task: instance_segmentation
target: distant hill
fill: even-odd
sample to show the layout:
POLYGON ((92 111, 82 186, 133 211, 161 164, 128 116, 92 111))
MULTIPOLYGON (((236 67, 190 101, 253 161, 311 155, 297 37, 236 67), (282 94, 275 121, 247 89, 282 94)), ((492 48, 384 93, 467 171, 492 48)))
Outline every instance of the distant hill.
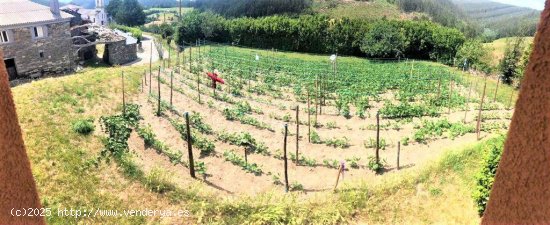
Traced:
POLYGON ((533 9, 520 7, 494 2, 487 0, 453 0, 454 4, 458 6, 470 19, 477 22, 484 28, 486 28, 485 33, 487 35, 494 35, 494 38, 498 38, 512 36, 531 36, 535 33, 537 24, 540 18, 541 11, 533 9))
POLYGON ((408 19, 422 16, 421 14, 407 13, 401 11, 396 5, 385 0, 358 1, 338 0, 316 0, 313 4, 313 11, 322 14, 337 18, 346 17, 356 19, 363 19, 367 20, 384 18, 391 19, 408 19))

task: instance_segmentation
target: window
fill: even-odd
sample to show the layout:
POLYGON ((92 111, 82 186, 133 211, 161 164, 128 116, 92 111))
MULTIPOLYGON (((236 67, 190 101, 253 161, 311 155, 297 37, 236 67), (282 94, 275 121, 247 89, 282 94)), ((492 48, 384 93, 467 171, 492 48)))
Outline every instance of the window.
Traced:
POLYGON ((44 53, 45 52, 41 51, 39 52, 40 58, 44 58, 44 53))
POLYGON ((9 42, 8 33, 7 31, 0 31, 0 43, 7 43, 9 42))
POLYGON ((41 38, 46 37, 46 33, 45 30, 46 30, 44 26, 36 26, 38 27, 33 27, 32 30, 33 38, 41 38))

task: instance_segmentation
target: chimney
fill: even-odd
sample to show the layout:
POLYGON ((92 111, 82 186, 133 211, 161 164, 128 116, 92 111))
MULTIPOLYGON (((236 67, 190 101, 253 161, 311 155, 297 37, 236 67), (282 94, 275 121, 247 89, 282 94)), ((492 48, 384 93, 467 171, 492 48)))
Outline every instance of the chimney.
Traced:
POLYGON ((55 15, 60 15, 60 10, 59 1, 57 0, 50 0, 50 8, 51 12, 55 15))

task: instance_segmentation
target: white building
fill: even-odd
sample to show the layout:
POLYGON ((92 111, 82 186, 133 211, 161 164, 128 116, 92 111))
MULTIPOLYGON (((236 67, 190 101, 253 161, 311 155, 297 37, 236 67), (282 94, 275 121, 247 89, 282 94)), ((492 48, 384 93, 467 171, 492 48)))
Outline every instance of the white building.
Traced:
POLYGON ((87 20, 95 24, 103 26, 107 26, 109 22, 109 18, 107 13, 105 9, 104 0, 95 0, 96 5, 95 9, 86 9, 80 6, 70 4, 65 6, 61 7, 61 9, 70 9, 70 10, 78 12, 83 20, 87 20))

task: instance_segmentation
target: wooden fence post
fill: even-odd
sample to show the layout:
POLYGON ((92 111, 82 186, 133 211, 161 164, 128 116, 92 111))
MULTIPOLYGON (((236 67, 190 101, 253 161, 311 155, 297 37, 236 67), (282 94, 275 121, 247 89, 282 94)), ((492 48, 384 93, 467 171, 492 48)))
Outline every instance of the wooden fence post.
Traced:
POLYGON ((379 134, 380 136, 380 125, 379 114, 379 110, 376 115, 377 126, 376 141, 376 163, 379 164, 379 157, 380 141, 379 134))
POLYGON ((285 184, 285 189, 287 193, 289 190, 288 174, 288 170, 287 153, 287 142, 288 128, 288 124, 285 124, 284 126, 285 130, 284 141, 284 148, 283 146, 284 152, 284 156, 283 154, 284 162, 284 166, 285 184))
POLYGON ((186 126, 186 130, 187 144, 188 150, 189 164, 190 174, 192 178, 196 178, 195 173, 194 162, 192 148, 192 141, 190 129, 189 114, 187 111, 185 114, 186 126))
POLYGON ((160 82, 160 74, 161 68, 159 65, 158 72, 157 80, 158 88, 158 107, 157 116, 161 116, 161 99, 160 82))
POLYGON ((397 170, 400 170, 400 141, 398 141, 397 152, 397 170))
POLYGON ((485 82, 482 97, 480 103, 478 116, 477 125, 477 138, 479 141, 480 137, 481 121, 482 114, 482 111, 484 100, 485 95, 486 91, 487 84, 486 79, 485 82))
POLYGON ((297 105, 296 108, 296 165, 299 165, 299 127, 300 123, 299 118, 299 105, 297 105))
POLYGON ((173 71, 171 71, 170 74, 170 106, 173 106, 173 71))
POLYGON ((149 94, 153 93, 152 92, 152 73, 150 70, 149 77, 149 94))

